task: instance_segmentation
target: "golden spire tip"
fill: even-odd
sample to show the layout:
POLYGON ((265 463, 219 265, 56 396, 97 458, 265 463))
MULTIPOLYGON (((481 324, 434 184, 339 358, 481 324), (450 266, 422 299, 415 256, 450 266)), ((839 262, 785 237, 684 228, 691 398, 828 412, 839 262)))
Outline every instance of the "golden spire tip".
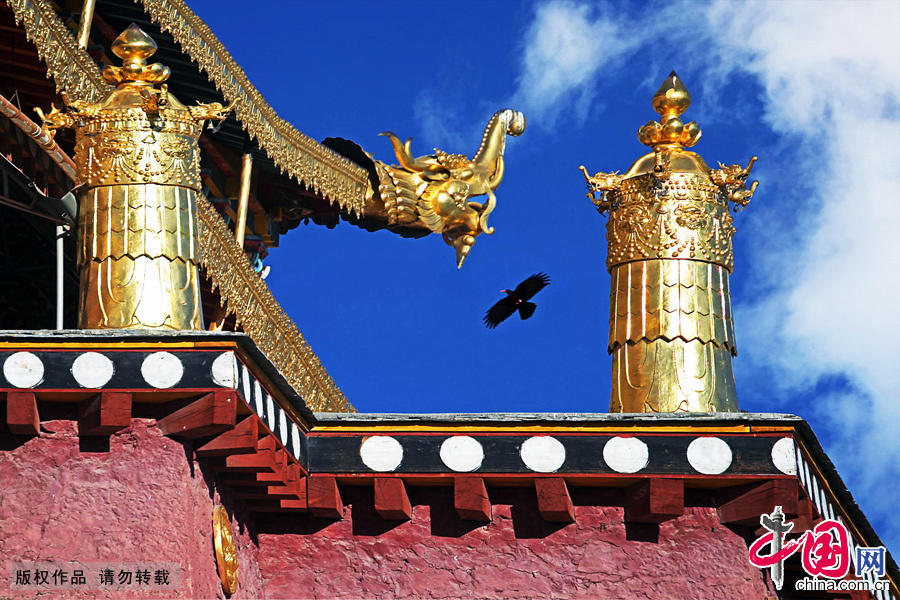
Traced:
POLYGON ((691 103, 691 96, 689 92, 681 79, 673 69, 669 75, 655 93, 652 100, 652 104, 655 111, 662 116, 676 116, 685 112, 691 103))

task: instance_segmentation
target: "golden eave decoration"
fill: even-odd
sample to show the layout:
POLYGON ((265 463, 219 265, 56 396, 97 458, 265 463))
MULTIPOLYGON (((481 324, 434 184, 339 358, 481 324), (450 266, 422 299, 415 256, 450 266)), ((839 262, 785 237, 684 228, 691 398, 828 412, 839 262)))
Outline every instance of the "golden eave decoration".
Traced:
POLYGON ((639 140, 653 150, 633 163, 626 173, 599 172, 592 175, 580 166, 588 187, 588 196, 601 214, 608 214, 607 233, 608 251, 606 265, 612 277, 608 351, 614 356, 610 412, 731 412, 739 410, 731 359, 736 355, 728 278, 734 266, 732 240, 735 231, 730 204, 736 213, 746 207, 758 183, 746 184, 756 156, 746 168, 734 165, 711 170, 701 156, 689 150, 702 136, 696 122, 684 123, 681 116, 691 104, 690 93, 673 70, 653 96, 652 104, 661 119, 647 123, 638 132, 639 140))

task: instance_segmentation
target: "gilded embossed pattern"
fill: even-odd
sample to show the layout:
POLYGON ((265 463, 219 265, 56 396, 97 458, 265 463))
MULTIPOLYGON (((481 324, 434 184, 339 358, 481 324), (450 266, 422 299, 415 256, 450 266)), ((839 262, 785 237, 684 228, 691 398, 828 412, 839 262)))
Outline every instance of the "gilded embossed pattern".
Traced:
POLYGON ((718 187, 712 184, 707 176, 693 173, 672 173, 664 180, 651 174, 623 180, 617 189, 605 192, 610 209, 607 230, 608 248, 607 269, 628 261, 652 258, 664 258, 702 260, 721 265, 731 271, 733 267, 732 239, 735 232, 727 202, 718 187))
POLYGON ((185 186, 198 191, 201 187, 198 142, 201 122, 183 118, 184 108, 178 111, 161 109, 159 117, 152 124, 143 110, 135 109, 104 114, 88 121, 75 149, 76 156, 83 157, 83 168, 79 172, 79 182, 92 186, 151 183, 185 186))
POLYGON ((279 167, 317 193, 321 193, 344 209, 362 213, 367 186, 367 174, 362 168, 304 135, 278 116, 261 94, 249 81, 243 71, 208 27, 180 0, 140 0, 139 2, 164 31, 168 31, 184 50, 210 78, 229 103, 241 99, 235 110, 240 122, 279 167))
POLYGON ((197 200, 202 254, 206 271, 230 312, 234 313, 243 329, 302 397, 310 410, 328 412, 356 412, 333 381, 294 324, 275 300, 266 284, 250 265, 245 254, 236 246, 233 236, 213 207, 202 195, 198 195, 197 200))

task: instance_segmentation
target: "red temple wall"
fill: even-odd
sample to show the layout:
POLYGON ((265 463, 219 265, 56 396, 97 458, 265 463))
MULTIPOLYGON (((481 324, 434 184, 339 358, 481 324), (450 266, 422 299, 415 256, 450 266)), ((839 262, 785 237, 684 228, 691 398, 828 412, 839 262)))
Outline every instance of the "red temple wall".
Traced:
POLYGON ((182 567, 182 586, 177 592, 64 592, 48 597, 91 597, 223 598, 213 553, 211 516, 213 504, 222 503, 231 511, 240 564, 238 592, 232 598, 574 598, 763 600, 776 594, 767 589, 762 573, 748 564, 746 541, 717 520, 716 511, 695 500, 682 517, 659 525, 625 526, 620 489, 571 487, 577 522, 570 524, 547 523, 541 516, 533 487, 489 489, 493 520, 489 525, 460 519, 454 507, 451 487, 411 487, 412 521, 385 521, 374 511, 373 488, 342 486, 344 520, 334 521, 299 513, 260 514, 251 519, 225 489, 222 499, 206 461, 196 461, 184 443, 163 436, 149 419, 133 419, 131 427, 108 439, 78 438, 74 420, 43 421, 40 438, 0 437, 0 554, 3 560, 0 597, 32 598, 35 591, 11 591, 7 566, 11 561, 178 562, 182 567))
POLYGON ((661 524, 625 528, 621 505, 610 490, 573 489, 577 522, 565 525, 545 522, 539 514, 534 489, 495 488, 489 491, 494 506, 490 525, 460 519, 454 511, 452 490, 445 488, 411 488, 409 497, 415 506, 411 522, 387 522, 374 512, 371 488, 342 488, 345 520, 334 522, 303 515, 261 519, 260 562, 268 598, 512 598, 571 598, 763 600, 771 596, 760 572, 748 564, 745 540, 719 523, 714 508, 690 507, 682 518, 661 524))
MULTIPOLYGON (((177 562, 182 566, 180 591, 135 592, 44 592, 44 597, 87 598, 224 598, 217 571, 212 538, 212 507, 221 502, 231 511, 235 503, 220 498, 209 473, 180 442, 163 436, 150 419, 133 419, 131 427, 109 438, 108 448, 104 438, 79 440, 74 420, 42 421, 40 437, 28 439, 0 435, 0 483, 0 554, 3 564, 0 570, 0 597, 33 598, 36 591, 11 591, 7 564, 13 561, 54 562, 177 562)), ((240 567, 240 588, 232 599, 264 597, 255 543, 240 511, 232 520, 240 567)))

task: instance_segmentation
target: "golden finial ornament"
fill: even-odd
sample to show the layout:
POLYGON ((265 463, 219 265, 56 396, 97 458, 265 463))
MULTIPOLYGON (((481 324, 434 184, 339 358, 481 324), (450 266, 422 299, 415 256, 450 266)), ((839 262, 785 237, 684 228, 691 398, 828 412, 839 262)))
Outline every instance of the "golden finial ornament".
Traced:
POLYGON ((494 229, 488 226, 487 219, 496 206, 495 191, 502 181, 505 169, 504 156, 506 136, 520 136, 526 128, 525 116, 520 112, 506 109, 494 113, 486 126, 480 147, 470 160, 465 154, 452 154, 436 149, 433 155, 413 157, 411 150, 411 138, 403 142, 392 132, 382 132, 391 142, 399 165, 388 165, 380 161, 373 161, 380 184, 377 193, 375 212, 385 213, 390 225, 422 224, 432 232, 441 234, 446 243, 454 247, 458 267, 461 267, 475 242, 475 238, 482 233, 493 234, 494 229), (487 194, 487 203, 474 202, 472 198, 487 194))
POLYGON ((696 122, 684 123, 680 116, 690 107, 691 95, 674 70, 653 96, 652 105, 661 118, 639 128, 638 139, 653 151, 636 160, 625 174, 600 172, 592 175, 581 165, 588 188, 588 196, 601 214, 608 214, 607 232, 608 252, 606 266, 611 275, 609 351, 613 358, 610 412, 733 412, 739 410, 731 360, 737 353, 734 338, 729 281, 733 265, 732 238, 735 232, 729 202, 737 213, 747 205, 759 182, 746 186, 756 156, 745 169, 737 165, 710 169, 701 156, 689 150, 702 136, 696 122))
POLYGON ((213 510, 213 537, 216 561, 218 570, 224 593, 228 596, 232 595, 237 589, 238 583, 238 561, 236 547, 232 531, 232 526, 226 508, 218 504, 213 510))
POLYGON ((107 65, 102 74, 105 80, 117 86, 100 102, 70 101, 64 93, 65 110, 52 106, 48 114, 38 111, 48 131, 63 127, 76 129, 75 157, 79 203, 79 262, 81 273, 79 304, 79 327, 85 329, 203 329, 199 285, 200 250, 197 225, 196 195, 201 187, 198 139, 205 120, 223 120, 233 107, 215 103, 186 107, 168 92, 169 67, 147 61, 158 49, 154 40, 133 23, 112 44, 112 52, 124 61, 121 67, 107 65))

